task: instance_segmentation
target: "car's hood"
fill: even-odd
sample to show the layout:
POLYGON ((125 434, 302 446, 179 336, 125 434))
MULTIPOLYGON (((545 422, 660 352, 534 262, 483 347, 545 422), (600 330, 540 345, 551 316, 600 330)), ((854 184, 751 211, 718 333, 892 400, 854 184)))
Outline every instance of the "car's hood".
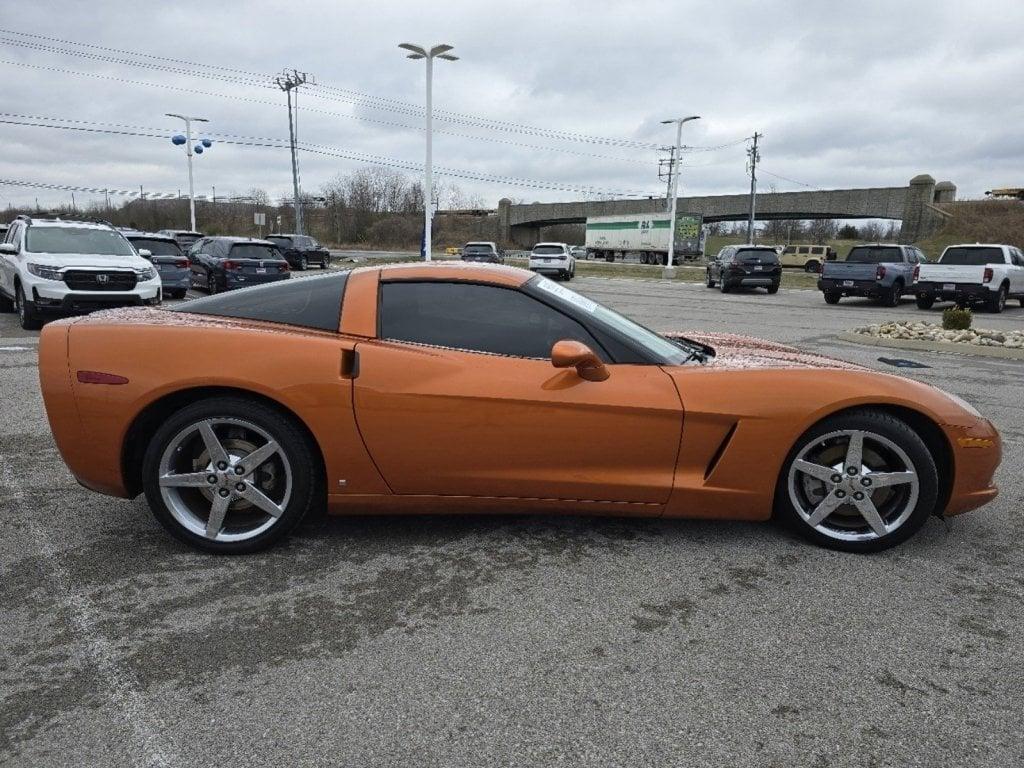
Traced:
POLYGON ((665 333, 666 338, 685 337, 714 348, 716 352, 715 357, 707 363, 711 367, 737 369, 830 369, 867 370, 861 366, 821 355, 805 352, 793 347, 760 339, 730 334, 714 333, 665 333))
POLYGON ((146 269, 151 263, 140 256, 123 256, 88 254, 66 254, 24 253, 25 261, 36 264, 55 267, 95 268, 106 269, 116 268, 133 269, 146 269))

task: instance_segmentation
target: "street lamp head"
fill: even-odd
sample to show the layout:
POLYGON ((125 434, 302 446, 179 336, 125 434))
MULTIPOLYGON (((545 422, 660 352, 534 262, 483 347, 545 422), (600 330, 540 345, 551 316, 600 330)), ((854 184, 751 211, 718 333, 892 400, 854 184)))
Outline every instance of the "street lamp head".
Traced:
POLYGON ((447 54, 442 54, 437 56, 437 58, 449 61, 458 61, 459 57, 447 54))
POLYGON ((663 120, 662 119, 661 124, 666 124, 683 123, 694 120, 701 119, 700 116, 688 116, 688 117, 663 120))
POLYGON ((423 47, 408 43, 403 43, 398 45, 398 47, 411 52, 416 56, 409 56, 409 58, 425 58, 428 54, 426 50, 423 47))
POLYGON ((453 50, 454 46, 446 44, 441 44, 435 46, 431 48, 430 53, 431 56, 439 56, 448 52, 449 51, 453 50))

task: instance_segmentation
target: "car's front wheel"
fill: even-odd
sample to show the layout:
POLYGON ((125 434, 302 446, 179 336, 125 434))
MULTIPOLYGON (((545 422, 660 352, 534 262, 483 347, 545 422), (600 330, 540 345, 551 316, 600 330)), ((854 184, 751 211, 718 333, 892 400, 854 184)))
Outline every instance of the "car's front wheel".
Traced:
POLYGON ((143 459, 143 487, 154 517, 173 535, 191 546, 216 553, 235 554, 259 551, 277 542, 295 527, 321 495, 320 463, 310 439, 294 420, 262 402, 239 397, 216 397, 189 405, 168 418, 152 438, 143 459))
POLYGON ((708 288, 712 288, 716 287, 716 282, 712 279, 710 268, 706 272, 706 285, 708 288))
POLYGON ((778 481, 775 503, 776 515, 813 542, 826 547, 851 552, 874 552, 897 545, 915 533, 934 510, 938 493, 938 476, 934 458, 919 434, 907 423, 889 414, 871 410, 858 410, 826 419, 810 429, 799 439, 787 458, 778 481))
POLYGON ((34 303, 27 301, 21 285, 17 285, 16 288, 15 300, 16 310, 19 316, 19 321, 23 330, 39 330, 42 326, 42 319, 37 311, 34 303))

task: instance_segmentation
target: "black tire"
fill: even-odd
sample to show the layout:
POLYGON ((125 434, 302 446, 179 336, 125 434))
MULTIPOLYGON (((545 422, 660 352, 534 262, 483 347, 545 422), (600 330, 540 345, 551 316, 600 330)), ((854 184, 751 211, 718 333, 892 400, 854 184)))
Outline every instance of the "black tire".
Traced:
POLYGON ((1019 298, 1019 302, 1021 307, 1024 308, 1024 296, 1023 296, 1019 298))
POLYGON ((823 293, 825 302, 830 305, 835 305, 839 303, 843 295, 839 292, 833 291, 824 291, 823 293))
POLYGON ((710 269, 708 269, 706 279, 706 286, 709 288, 716 288, 716 282, 712 278, 710 269))
POLYGON ((16 286, 16 292, 15 305, 18 312, 20 325, 23 330, 38 330, 42 328, 43 321, 36 309, 34 303, 26 300, 23 290, 20 284, 16 286))
POLYGON ((825 419, 812 427, 800 437, 782 465, 775 493, 774 511, 776 519, 794 529, 803 537, 820 546, 845 552, 864 553, 881 551, 902 543, 919 530, 935 509, 939 494, 938 473, 933 455, 918 433, 910 425, 898 418, 880 411, 865 409, 852 411, 825 419), (882 436, 898 446, 909 458, 918 479, 918 495, 911 512, 901 525, 885 535, 862 541, 851 541, 834 538, 812 527, 798 514, 790 494, 789 471, 801 448, 831 433, 844 430, 858 430, 882 436))
POLYGON ((808 261, 804 267, 804 271, 808 273, 816 273, 820 271, 821 267, 819 262, 815 261, 808 261))
POLYGON ((767 289, 768 294, 777 294, 779 290, 780 284, 779 282, 773 282, 767 289))
POLYGON ((298 269, 301 271, 305 271, 309 269, 308 258, 305 256, 301 256, 299 260, 298 269))
POLYGON ((152 437, 144 455, 142 473, 145 496, 155 518, 170 533, 182 542, 199 549, 218 554, 245 554, 267 549, 293 530, 312 508, 324 500, 320 457, 315 445, 293 418, 260 401, 238 396, 211 397, 186 406, 169 417, 152 437), (270 434, 287 457, 292 469, 292 491, 284 512, 271 527, 258 535, 242 541, 215 541, 192 532, 176 519, 162 497, 158 478, 161 457, 168 445, 182 430, 199 421, 218 418, 236 418, 256 425, 270 434))
POLYGON ((186 289, 177 289, 169 293, 172 299, 183 299, 186 297, 187 291, 186 289))
POLYGON ((903 286, 901 281, 897 280, 881 297, 881 305, 888 307, 895 307, 899 306, 902 293, 903 286))
POLYGON ((927 310, 931 309, 935 302, 934 296, 927 294, 919 294, 916 298, 916 304, 918 309, 927 310))
POLYGON ((0 313, 9 313, 14 312, 16 308, 14 300, 1 293, 0 296, 0 313))
POLYGON ((1004 310, 1007 299, 1008 290, 1006 285, 1004 284, 993 294, 986 298, 985 306, 988 312, 999 314, 1004 310))
POLYGON ((217 294, 219 289, 215 275, 212 272, 208 274, 206 287, 209 294, 213 295, 217 294))
POLYGON ((724 294, 729 292, 731 289, 731 287, 727 280, 723 277, 721 280, 719 287, 720 292, 724 294))

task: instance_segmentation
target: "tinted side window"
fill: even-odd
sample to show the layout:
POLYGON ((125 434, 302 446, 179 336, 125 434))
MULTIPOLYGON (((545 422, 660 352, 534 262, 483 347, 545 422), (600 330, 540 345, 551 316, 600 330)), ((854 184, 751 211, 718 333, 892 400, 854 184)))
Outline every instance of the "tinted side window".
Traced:
POLYGON ((336 332, 339 327, 342 301, 348 273, 343 273, 295 280, 287 280, 197 299, 177 306, 170 311, 273 322, 336 332))
POLYGON ((548 358, 554 343, 563 339, 574 339, 582 342, 607 361, 607 356, 592 335, 577 321, 517 290, 465 283, 421 282, 382 283, 380 311, 380 338, 451 348, 525 358, 548 358))

